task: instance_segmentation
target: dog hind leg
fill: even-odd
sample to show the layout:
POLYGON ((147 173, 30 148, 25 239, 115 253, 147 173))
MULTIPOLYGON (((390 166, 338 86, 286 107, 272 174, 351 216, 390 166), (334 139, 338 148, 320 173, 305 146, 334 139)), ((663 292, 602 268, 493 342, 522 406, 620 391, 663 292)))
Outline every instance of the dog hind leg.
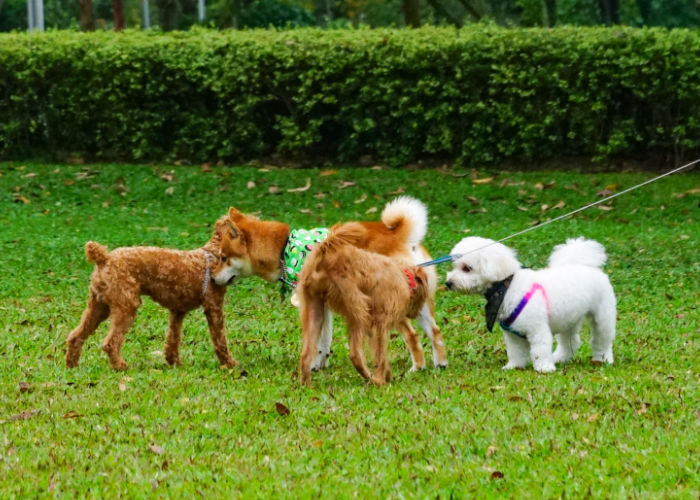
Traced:
POLYGON ((302 348, 299 367, 301 383, 304 385, 310 385, 310 375, 312 362, 317 353, 317 348, 318 342, 323 326, 326 306, 322 301, 305 298, 302 302, 300 312, 302 327, 302 348))
POLYGON ((582 322, 581 320, 569 331, 555 335, 555 339, 557 344, 553 356, 554 363, 565 363, 571 360, 577 351, 581 344, 580 336, 579 334, 582 322))
POLYGON ((104 321, 109 315, 110 310, 108 305, 99 301, 96 294, 91 291, 89 297, 87 306, 83 313, 79 326, 72 331, 67 338, 66 365, 70 368, 77 366, 80 358, 82 347, 86 339, 95 332, 100 323, 104 321))
POLYGON ((352 325, 348 324, 349 343, 350 353, 350 358, 353 364, 360 375, 366 379, 370 379, 371 375, 367 366, 366 363, 363 351, 363 329, 360 325, 354 324, 352 325))
POLYGON ((330 308, 327 303, 324 308, 323 324, 322 325, 320 338, 318 342, 318 352, 311 366, 311 371, 316 371, 328 366, 328 362, 331 352, 331 348, 333 332, 333 316, 330 308))
POLYGON ((598 308, 592 315, 592 336, 591 340, 592 356, 593 363, 607 363, 612 364, 614 360, 612 346, 615 336, 616 309, 615 298, 611 291, 608 297, 604 298, 598 308))
POLYGON ((388 331, 385 329, 375 329, 372 339, 372 343, 374 348, 374 354, 375 368, 370 380, 376 385, 384 385, 391 380, 391 372, 387 357, 388 343, 388 331))
POLYGON ((168 364, 179 366, 182 364, 179 357, 179 349, 181 341, 181 329, 183 320, 186 314, 185 312, 175 311, 170 311, 170 315, 168 331, 165 348, 165 357, 168 364))
POLYGON ((133 324, 136 314, 137 307, 119 307, 121 308, 112 307, 111 322, 110 329, 102 344, 102 349, 108 356, 113 369, 119 371, 126 370, 127 365, 121 355, 121 350, 124 340, 125 335, 133 324))

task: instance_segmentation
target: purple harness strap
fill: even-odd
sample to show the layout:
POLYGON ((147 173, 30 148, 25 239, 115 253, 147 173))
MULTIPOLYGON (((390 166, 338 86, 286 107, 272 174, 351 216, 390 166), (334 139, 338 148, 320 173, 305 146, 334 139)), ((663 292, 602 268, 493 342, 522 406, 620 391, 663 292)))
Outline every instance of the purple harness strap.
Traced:
POLYGON ((538 283, 533 283, 532 287, 525 295, 517 306, 509 316, 504 320, 500 322, 501 327, 512 333, 513 333, 522 338, 526 338, 523 335, 510 328, 511 324, 515 321, 538 289, 544 297, 547 310, 549 310, 549 301, 545 289, 538 283))

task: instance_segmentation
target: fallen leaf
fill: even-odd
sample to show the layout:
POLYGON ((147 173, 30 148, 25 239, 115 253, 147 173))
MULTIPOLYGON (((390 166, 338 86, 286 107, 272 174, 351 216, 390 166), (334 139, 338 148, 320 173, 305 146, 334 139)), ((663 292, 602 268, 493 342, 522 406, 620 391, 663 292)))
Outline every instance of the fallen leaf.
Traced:
POLYGON ((19 387, 20 393, 25 393, 31 390, 31 386, 29 383, 25 382, 19 382, 19 387))
POLYGON ((650 405, 647 403, 645 403, 643 402, 640 408, 637 410, 635 412, 636 415, 641 415, 646 414, 648 409, 650 405))
POLYGON ((369 214, 374 213, 378 211, 377 207, 371 207, 367 210, 366 210, 365 214, 369 214))
POLYGON ((606 187, 602 190, 598 191, 596 194, 596 196, 601 197, 606 197, 610 196, 615 193, 614 192, 606 187))
POLYGON ((30 204, 31 202, 25 196, 18 194, 16 194, 15 197, 15 201, 18 201, 24 204, 30 204))
POLYGON ((323 177, 337 174, 338 172, 338 170, 333 169, 331 170, 327 170, 321 171, 319 175, 323 177))
POLYGON ((598 420, 599 416, 599 414, 598 413, 594 413, 587 418, 587 422, 592 423, 598 420))
POLYGON ((356 183, 352 181, 343 181, 339 187, 341 189, 343 189, 357 185, 356 184, 356 183))
POLYGON ((273 185, 268 188, 268 192, 271 194, 278 194, 282 191, 277 186, 273 185))
POLYGON ((490 479, 499 479, 504 478, 504 474, 500 471, 497 470, 493 472, 492 473, 490 477, 492 478, 490 479))
POLYGON ((255 188, 256 187, 256 183, 252 180, 247 182, 246 187, 249 189, 255 188))
POLYGON ((75 411, 72 410, 67 412, 63 415, 64 420, 65 419, 78 418, 82 416, 82 415, 75 411))
POLYGON ((489 445, 487 449, 485 454, 486 458, 490 458, 498 449, 495 445, 489 445))
POLYGON ((477 185, 486 184, 492 182, 494 179, 493 175, 492 177, 481 178, 477 179, 472 179, 472 183, 477 185))
POLYGON ((309 214, 313 212, 309 209, 300 209, 300 212, 304 214, 309 214))
POLYGON ((609 211, 613 209, 613 207, 606 205, 600 205, 599 204, 598 209, 605 211, 609 211))
POLYGON ((164 174, 159 177, 166 182, 172 182, 174 178, 174 176, 172 172, 164 174))
POLYGON ((174 191, 174 187, 172 185, 165 190, 165 193, 168 195, 173 195, 174 191))
POLYGON ((306 184, 302 187, 297 188, 287 189, 287 192, 293 193, 296 192, 303 192, 307 190, 311 187, 311 183, 310 178, 307 178, 306 184))
POLYGON ((574 421, 578 420, 579 416, 577 413, 572 413, 571 417, 574 421))
POLYGON ((368 197, 366 193, 365 193, 358 199, 354 200, 354 203, 357 204, 361 203, 367 200, 367 196, 368 197))
POLYGON ((312 442, 312 446, 316 447, 320 447, 323 443, 323 441, 319 440, 315 440, 317 441, 312 442))
POLYGON ((530 209, 526 208, 528 207, 518 206, 517 205, 517 209, 521 211, 526 212, 530 209))
POLYGON ((473 206, 477 206, 481 203, 480 202, 476 197, 472 196, 468 196, 467 198, 471 203, 473 206))
POLYGON ((398 195, 402 194, 406 192, 405 188, 401 187, 400 187, 395 190, 395 191, 389 193, 393 195, 398 195))
POLYGON ((334 206, 334 207, 338 209, 341 208, 342 204, 337 200, 333 200, 332 203, 334 206))
POLYGON ((523 401, 524 399, 524 398, 518 395, 512 395, 507 398, 510 401, 523 401))
POLYGON ((319 192, 315 194, 314 193, 314 198, 319 199, 325 198, 326 194, 325 192, 319 192))
POLYGON ((164 453, 164 448, 160 446, 156 445, 151 445, 150 448, 150 450, 156 454, 161 455, 164 453))
POLYGON ((126 390, 126 385, 124 381, 122 380, 120 380, 118 384, 118 387, 121 392, 127 391, 126 390))
POLYGON ((555 204, 552 208, 553 209, 560 209, 565 207, 565 202, 562 200, 561 200, 555 204))
POLYGON ((290 415, 290 411, 284 404, 277 402, 276 401, 275 406, 277 411, 279 415, 284 416, 290 415))
POLYGON ((544 212, 548 210, 549 209, 549 205, 547 204, 543 204, 540 208, 542 212, 544 212))
POLYGON ((538 182, 535 184, 535 188, 539 190, 545 190, 550 188, 554 186, 556 183, 555 181, 550 181, 546 183, 538 182))

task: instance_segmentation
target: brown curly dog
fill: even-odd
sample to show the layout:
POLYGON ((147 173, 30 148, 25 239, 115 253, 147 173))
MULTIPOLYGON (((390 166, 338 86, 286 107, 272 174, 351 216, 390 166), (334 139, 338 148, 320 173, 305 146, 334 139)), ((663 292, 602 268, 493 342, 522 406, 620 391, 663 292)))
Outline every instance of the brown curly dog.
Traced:
POLYGON ((114 370, 123 370, 128 367, 120 353, 125 335, 132 325, 143 294, 147 295, 171 312, 165 350, 166 361, 172 365, 180 365, 179 352, 182 321, 189 311, 202 306, 208 322, 210 334, 217 357, 222 365, 233 366, 237 363, 228 350, 224 329, 223 302, 227 286, 235 277, 227 277, 224 282, 217 278, 222 265, 219 248, 222 236, 229 228, 228 217, 223 217, 217 221, 212 238, 201 248, 190 251, 184 251, 152 247, 130 247, 118 248, 110 252, 103 246, 91 241, 85 244, 85 253, 88 261, 97 264, 91 278, 88 303, 78 327, 70 333, 67 339, 66 365, 71 368, 78 365, 83 343, 96 330, 100 323, 109 317, 111 321, 110 329, 101 347, 107 354, 114 370))

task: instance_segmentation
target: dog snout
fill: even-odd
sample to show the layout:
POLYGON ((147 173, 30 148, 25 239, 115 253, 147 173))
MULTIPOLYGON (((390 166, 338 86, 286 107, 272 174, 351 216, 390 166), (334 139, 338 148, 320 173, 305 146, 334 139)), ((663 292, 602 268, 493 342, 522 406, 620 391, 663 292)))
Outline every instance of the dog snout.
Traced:
POLYGON ((447 280, 445 284, 448 289, 451 290, 452 290, 454 285, 453 281, 449 280, 447 280))

